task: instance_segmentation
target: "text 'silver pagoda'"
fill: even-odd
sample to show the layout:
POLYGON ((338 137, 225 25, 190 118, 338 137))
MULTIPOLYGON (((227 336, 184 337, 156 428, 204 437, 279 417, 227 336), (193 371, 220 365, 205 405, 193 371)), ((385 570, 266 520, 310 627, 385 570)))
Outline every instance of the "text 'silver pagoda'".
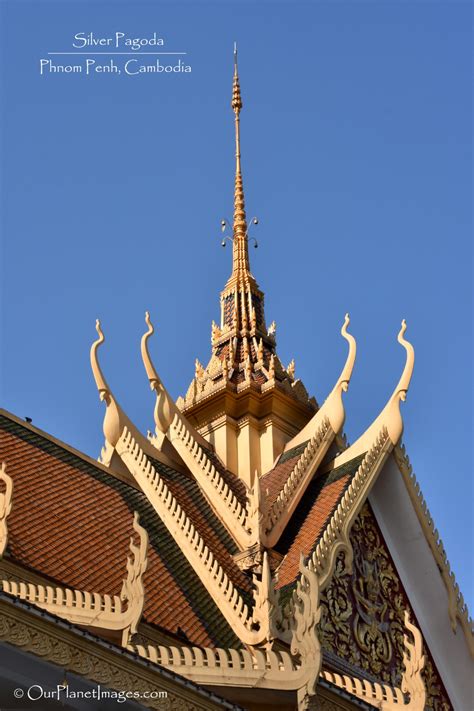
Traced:
POLYGON ((400 376, 380 415, 351 446, 342 433, 345 416, 344 401, 356 358, 356 342, 346 314, 340 333, 347 343, 347 356, 333 389, 320 407, 295 376, 293 361, 286 369, 277 355, 274 323, 267 328, 263 294, 250 270, 240 144, 241 93, 235 61, 232 101, 235 123, 236 162, 231 274, 220 296, 220 322, 212 324, 211 353, 207 366, 196 361, 194 379, 176 403, 170 398, 151 357, 153 326, 148 312, 141 347, 144 368, 155 399, 155 433, 144 436, 123 412, 98 362, 104 338, 99 321, 91 353, 92 372, 105 410, 105 444, 98 463, 3 410, 0 415, 0 620, 1 657, 0 686, 12 703, 13 688, 47 679, 52 687, 64 677, 91 689, 96 683, 113 690, 132 690, 136 695, 123 708, 190 709, 400 709, 469 710, 472 645, 471 622, 401 440, 403 425, 400 406, 406 397, 415 363, 404 320, 397 337, 404 364, 400 376))

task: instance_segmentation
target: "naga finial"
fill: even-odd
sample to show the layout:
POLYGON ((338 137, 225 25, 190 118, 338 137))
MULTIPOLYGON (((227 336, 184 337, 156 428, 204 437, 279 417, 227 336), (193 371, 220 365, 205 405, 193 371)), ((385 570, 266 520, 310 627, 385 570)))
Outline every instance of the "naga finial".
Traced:
POLYGON ((172 417, 175 411, 175 407, 164 387, 152 362, 148 348, 148 340, 154 332, 154 328, 150 318, 148 310, 145 314, 145 320, 149 330, 141 338, 141 352, 142 358, 150 384, 150 388, 156 392, 156 400, 154 414, 155 424, 160 432, 165 433, 170 425, 172 417))
POLYGON ((407 326, 405 319, 403 319, 401 323, 401 328, 399 332, 397 340, 406 350, 406 361, 404 369, 394 394, 398 394, 401 401, 405 401, 407 392, 409 387, 414 367, 414 349, 411 343, 406 340, 404 336, 407 326))
POLYGON ((90 357, 91 365, 95 381, 100 395, 100 399, 106 403, 106 412, 103 424, 103 429, 106 441, 106 445, 115 446, 122 433, 123 427, 127 419, 114 397, 106 381, 100 366, 97 353, 99 346, 103 343, 105 339, 99 319, 96 319, 96 328, 99 338, 91 345, 90 357))
POLYGON ((100 367, 97 352, 99 347, 105 340, 105 338, 101 328, 100 320, 96 318, 96 330, 99 337, 91 346, 90 356, 91 366, 98 391, 101 400, 105 400, 108 405, 110 397, 110 390, 100 367))
POLYGON ((349 342, 349 349, 347 359, 339 380, 342 389, 346 392, 351 378, 356 356, 356 342, 352 334, 348 333, 347 328, 350 322, 350 318, 348 313, 346 313, 344 323, 341 329, 341 335, 349 342))

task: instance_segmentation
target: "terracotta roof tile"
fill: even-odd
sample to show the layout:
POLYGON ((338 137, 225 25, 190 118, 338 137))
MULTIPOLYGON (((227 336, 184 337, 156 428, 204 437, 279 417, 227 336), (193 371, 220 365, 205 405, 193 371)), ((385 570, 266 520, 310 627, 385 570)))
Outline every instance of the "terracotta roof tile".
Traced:
POLYGON ((241 504, 245 506, 247 498, 246 495, 246 487, 243 481, 225 468, 215 453, 207 449, 207 454, 216 468, 241 504))
POLYGON ((300 554, 307 556, 314 550, 332 515, 364 456, 361 455, 328 473, 316 475, 306 490, 291 519, 277 545, 276 550, 285 556, 278 571, 278 587, 282 588, 293 583, 298 573, 300 554))
MULTIPOLYGON (((194 571, 144 495, 139 491, 36 432, 2 415, 0 419, 0 460, 5 460, 14 484, 12 512, 9 517, 9 542, 7 553, 16 562, 61 585, 108 594, 119 594, 126 571, 126 563, 134 510, 139 511, 141 523, 149 533, 148 567, 144 577, 146 595, 144 617, 147 622, 176 635, 180 627, 192 643, 201 645, 212 644, 227 646, 238 643, 235 636, 194 571)), ((212 520, 210 509, 192 480, 159 464, 160 471, 186 510, 197 529, 205 535, 207 543, 237 586, 248 596, 250 585, 248 578, 237 568, 229 552, 233 544, 219 522, 212 520)))
POLYGON ((300 457, 306 446, 307 441, 296 447, 281 455, 278 460, 274 468, 265 474, 260 480, 261 490, 266 500, 268 506, 272 505, 286 482, 290 473, 300 457))

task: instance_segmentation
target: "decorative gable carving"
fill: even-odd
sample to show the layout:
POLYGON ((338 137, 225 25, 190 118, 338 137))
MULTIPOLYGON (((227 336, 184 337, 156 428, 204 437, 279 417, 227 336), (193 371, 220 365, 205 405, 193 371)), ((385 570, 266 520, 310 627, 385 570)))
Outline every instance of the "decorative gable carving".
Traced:
MULTIPOLYGON (((350 534, 350 540, 353 550, 353 574, 345 573, 344 552, 339 553, 331 582, 321 595, 321 641, 324 649, 355 668, 355 674, 359 669, 369 678, 375 678, 394 687, 401 687, 403 670, 405 622, 405 610, 409 610, 412 621, 414 614, 370 506, 367 502, 356 519, 350 534)), ((427 691, 426 708, 436 711, 448 711, 452 707, 429 651, 425 649, 426 660, 423 675, 427 691)))

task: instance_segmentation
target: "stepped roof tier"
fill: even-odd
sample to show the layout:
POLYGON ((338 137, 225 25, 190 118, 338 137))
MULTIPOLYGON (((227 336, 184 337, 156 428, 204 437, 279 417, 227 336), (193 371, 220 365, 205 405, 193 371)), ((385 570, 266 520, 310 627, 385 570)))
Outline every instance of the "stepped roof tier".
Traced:
MULTIPOLYGON (((266 327, 263 294, 251 272, 241 161, 240 124, 242 101, 235 54, 232 101, 235 125, 236 162, 231 274, 221 294, 221 321, 212 325, 212 355, 206 368, 199 363, 185 397, 173 402, 151 356, 154 329, 150 314, 146 312, 141 351, 145 374, 154 397, 154 433, 142 434, 120 405, 99 364, 105 337, 99 320, 90 358, 93 376, 104 408, 104 446, 97 462, 7 412, 0 411, 0 575, 0 605, 6 617, 34 627, 38 609, 45 618, 39 635, 53 635, 54 619, 68 625, 68 644, 74 645, 73 632, 83 631, 92 649, 106 643, 110 670, 121 652, 124 656, 120 664, 159 688, 167 678, 181 701, 168 708, 185 708, 306 709, 468 709, 473 647, 471 621, 401 441, 403 430, 401 404, 405 401, 414 369, 414 352, 403 320, 397 338, 404 361, 386 406, 351 446, 344 437, 344 394, 349 386, 356 356, 356 342, 347 314, 340 330, 348 351, 335 385, 320 408, 295 375, 294 362, 284 369, 277 355, 274 325, 266 327)), ((91 679, 99 679, 90 666, 78 668, 65 653, 59 660, 51 645, 27 644, 28 651, 91 679)), ((0 625, 2 639, 15 647, 25 647, 8 624, 0 625)), ((150 699, 142 701, 144 707, 164 708, 150 699)), ((105 675, 113 689, 116 677, 111 671, 105 675)))

